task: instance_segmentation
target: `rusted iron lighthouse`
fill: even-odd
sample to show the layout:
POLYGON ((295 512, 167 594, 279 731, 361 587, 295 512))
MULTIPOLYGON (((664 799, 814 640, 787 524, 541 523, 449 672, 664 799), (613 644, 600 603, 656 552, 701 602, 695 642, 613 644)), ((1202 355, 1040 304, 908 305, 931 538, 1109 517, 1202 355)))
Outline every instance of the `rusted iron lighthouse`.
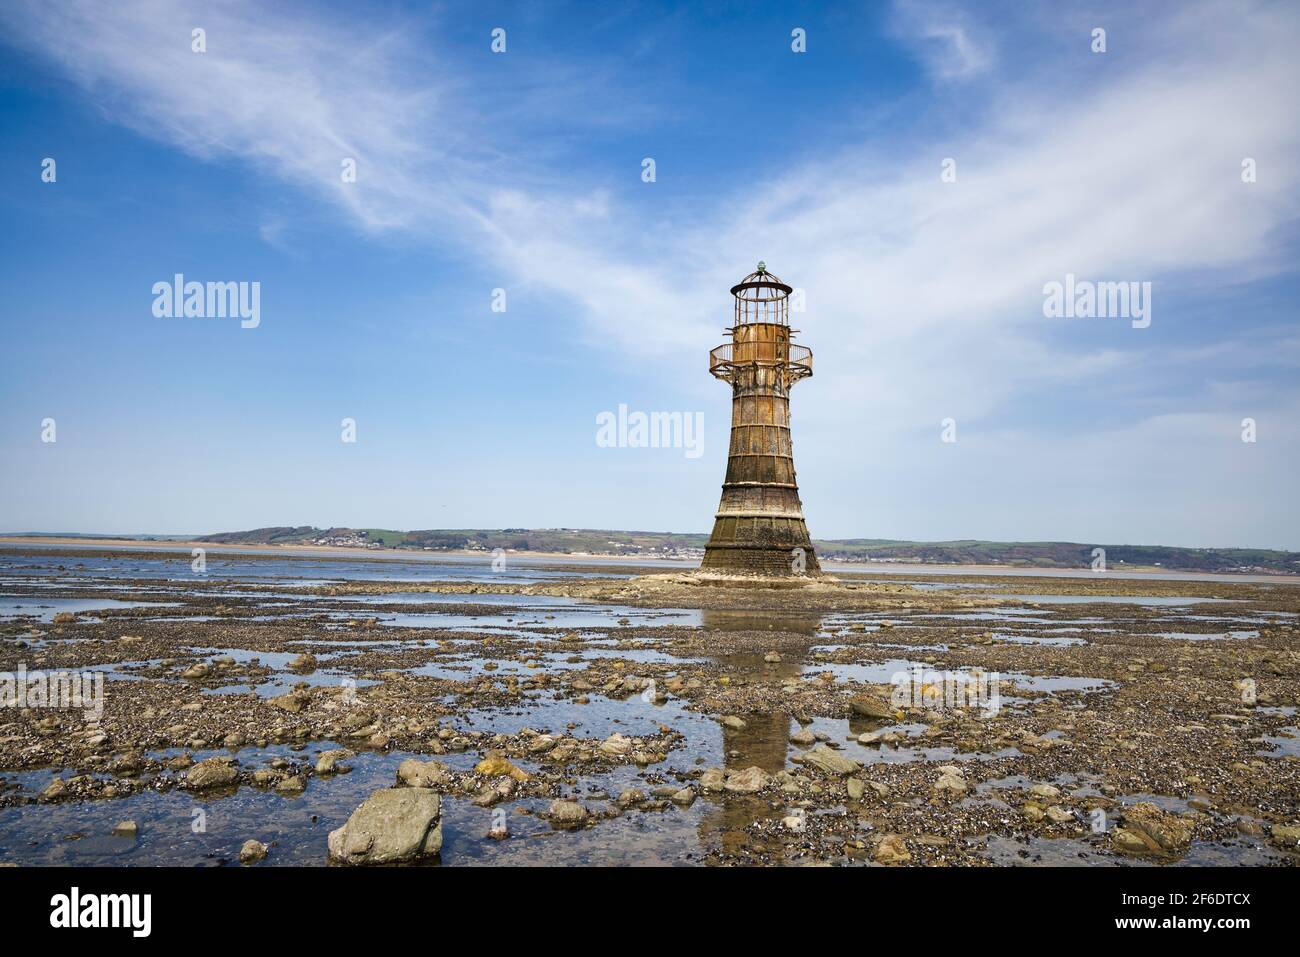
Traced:
POLYGON ((704 570, 766 576, 821 575, 803 515, 793 462, 789 412, 789 390, 795 382, 812 375, 812 350, 794 342, 788 319, 789 298, 793 290, 759 263, 756 271, 730 289, 735 301, 731 340, 710 352, 710 373, 732 385, 733 397, 729 459, 720 503, 702 564, 704 570))

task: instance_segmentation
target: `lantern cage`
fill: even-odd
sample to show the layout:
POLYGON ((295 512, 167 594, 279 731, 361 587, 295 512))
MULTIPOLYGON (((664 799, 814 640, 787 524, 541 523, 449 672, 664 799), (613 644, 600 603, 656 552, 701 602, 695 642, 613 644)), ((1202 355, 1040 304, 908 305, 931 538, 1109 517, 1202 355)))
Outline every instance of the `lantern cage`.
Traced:
POLYGON ((744 325, 756 323, 767 323, 788 325, 788 313, 789 297, 794 289, 766 270, 765 263, 759 262, 756 270, 729 290, 735 299, 734 316, 734 325, 744 325))

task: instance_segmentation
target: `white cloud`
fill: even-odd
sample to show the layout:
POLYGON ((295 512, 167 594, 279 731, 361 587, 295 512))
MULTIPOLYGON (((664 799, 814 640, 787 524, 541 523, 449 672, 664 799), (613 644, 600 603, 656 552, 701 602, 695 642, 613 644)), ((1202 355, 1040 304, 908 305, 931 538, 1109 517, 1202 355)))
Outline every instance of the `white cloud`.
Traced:
POLYGON ((79 82, 111 119, 204 159, 238 158, 339 203, 367 230, 408 227, 434 219, 473 217, 472 198, 464 195, 457 182, 477 168, 460 143, 466 117, 443 115, 438 73, 425 70, 401 33, 359 29, 356 23, 304 15, 301 9, 243 2, 191 5, 158 0, 105 4, 87 0, 34 0, 6 5, 0 15, 11 37, 45 54, 79 82), (340 176, 341 162, 349 157, 358 160, 358 183, 345 185, 340 176), (206 32, 206 52, 193 52, 190 35, 197 26, 206 32), (406 71, 421 73, 420 86, 405 81, 406 71), (438 169, 440 176, 419 176, 421 169, 438 169), (440 131, 433 139, 421 135, 433 127, 440 131))
POLYGON ((919 3, 913 0, 895 3, 895 27, 902 39, 915 46, 932 74, 940 80, 964 80, 987 71, 997 58, 989 31, 973 22, 962 8, 950 3, 919 3))

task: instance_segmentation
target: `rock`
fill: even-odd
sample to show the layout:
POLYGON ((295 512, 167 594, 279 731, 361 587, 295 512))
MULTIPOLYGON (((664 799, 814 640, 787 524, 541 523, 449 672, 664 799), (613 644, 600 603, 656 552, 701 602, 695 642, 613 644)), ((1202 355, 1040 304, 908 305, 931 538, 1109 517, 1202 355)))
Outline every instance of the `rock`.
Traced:
POLYGON ((328 837, 328 850, 331 860, 350 865, 369 865, 408 862, 436 856, 441 849, 440 795, 427 788, 405 787, 379 790, 371 794, 352 814, 344 826, 330 833, 328 837))
POLYGON ((587 809, 577 802, 562 800, 556 800, 551 803, 549 810, 549 820, 553 826, 563 828, 575 828, 585 823, 589 816, 587 809))
POLYGON ((889 704, 873 694, 865 693, 859 693, 851 698, 848 703, 851 714, 880 720, 891 719, 897 717, 897 713, 889 704))
POLYGON ((669 798, 673 803, 683 807, 689 807, 696 800, 696 794, 695 790, 689 787, 684 787, 672 793, 669 798))
POLYGON ((189 769, 186 778, 186 785, 193 789, 202 789, 229 785, 237 780, 238 773, 233 765, 223 758, 209 758, 199 762, 189 769))
POLYGON ((341 748, 324 751, 319 754, 315 769, 317 774, 326 775, 341 771, 348 771, 347 767, 339 767, 338 762, 353 756, 353 751, 341 748))
POLYGON ((510 797, 513 793, 515 786, 515 781, 511 778, 503 776, 495 786, 484 788, 474 797, 472 804, 481 807, 490 807, 510 797))
POLYGON ((1059 806, 1054 805, 1048 807, 1045 812, 1046 816, 1052 823, 1059 824, 1073 823, 1075 819, 1073 815, 1059 806))
POLYGON ((543 754, 555 748, 557 742, 555 738, 548 734, 538 735, 533 741, 528 744, 527 751, 531 754, 543 754))
POLYGON ((720 723, 725 727, 734 730, 742 730, 747 727, 747 723, 742 719, 736 716, 729 715, 721 718, 720 723))
POLYGON ((70 624, 74 623, 76 619, 74 614, 70 612, 57 612, 52 619, 52 623, 56 625, 70 624))
POLYGON ((621 806, 625 807, 642 803, 646 800, 646 796, 644 792, 639 789, 633 788, 627 788, 617 797, 617 803, 621 806))
POLYGON ((770 664, 779 663, 782 659, 780 654, 774 651, 771 651, 765 654, 764 659, 765 662, 770 664))
POLYGON ((1285 847, 1300 848, 1300 826, 1276 824, 1271 827, 1271 836, 1274 842, 1285 847))
POLYGON ((805 818, 800 815, 790 815, 782 818, 782 824, 789 830, 796 833, 802 833, 805 828, 805 818))
POLYGON ((474 773, 491 777, 508 776, 517 781, 524 781, 531 777, 528 773, 511 763, 500 750, 489 750, 482 761, 475 765, 474 773))
POLYGON ((720 768, 710 768, 703 772, 699 780, 699 783, 702 790, 712 792, 719 792, 724 790, 726 781, 725 771, 720 768))
POLYGON ((56 801, 67 795, 70 790, 68 779, 54 778, 39 795, 39 799, 43 801, 56 801))
POLYGON ((735 772, 726 778, 725 785, 725 790, 737 793, 754 793, 769 785, 772 780, 767 773, 757 766, 751 766, 741 771, 735 772))
POLYGON ((963 794, 967 789, 967 783, 960 769, 952 765, 940 767, 940 777, 933 787, 936 792, 945 793, 956 795, 963 794))
POLYGON ((141 751, 129 751, 122 755, 112 766, 114 773, 119 776, 132 777, 139 775, 143 771, 145 760, 141 751))
POLYGON ((840 775, 847 775, 852 774, 860 768, 858 762, 838 754, 824 744, 820 744, 800 756, 801 763, 812 766, 827 774, 840 775))
POLYGON ((302 776, 295 775, 282 777, 275 785, 275 790, 280 793, 285 794, 298 794, 303 792, 306 787, 306 783, 302 776))
POLYGON ((46 785, 44 791, 40 792, 40 800, 45 801, 56 801, 68 792, 68 782, 61 778, 55 778, 46 785))
POLYGON ((136 838, 138 835, 138 824, 133 820, 127 820, 119 823, 115 826, 112 832, 114 836, 136 838))
POLYGON ((1266 834, 1266 830, 1257 822, 1247 818, 1242 818, 1237 821, 1236 825, 1238 832, 1246 836, 1253 837, 1261 837, 1266 834))
POLYGON ((1115 849, 1121 852, 1133 854, 1143 854, 1148 852, 1148 845, 1139 834, 1121 827, 1114 830, 1112 836, 1112 842, 1115 849))
POLYGON ((302 673, 309 673, 315 671, 318 666, 318 660, 312 653, 303 653, 290 660, 287 666, 289 670, 302 673))
POLYGON ((907 863, 911 860, 911 856, 901 835, 893 834, 884 835, 874 849, 873 858, 876 862, 886 865, 891 865, 907 863))
POLYGON ((268 699, 270 705, 290 713, 300 713, 310 701, 310 696, 302 692, 296 691, 284 695, 268 699))
POLYGON ((850 778, 846 783, 848 796, 850 800, 860 800, 863 796, 865 792, 865 785, 863 781, 857 778, 850 778))
POLYGON ((602 742, 599 746, 599 750, 605 754, 612 756, 625 756, 633 749, 633 743, 631 739, 616 732, 602 742))
POLYGON ((243 844, 239 853, 239 859, 242 864, 251 864, 256 863, 264 859, 267 855, 267 849, 266 845, 256 840, 250 839, 243 844))
POLYGON ((1162 856, 1177 856, 1185 852, 1190 845, 1191 829, 1179 816, 1162 810, 1152 803, 1142 802, 1123 811, 1123 827, 1116 829, 1115 841, 1117 849, 1133 853, 1144 853, 1162 856), (1141 842, 1143 848, 1139 850, 1133 838, 1141 842), (1125 837, 1119 837, 1119 831, 1124 831, 1125 837))
POLYGON ((1061 795, 1060 789, 1050 784, 1042 783, 1038 783, 1029 788, 1029 792, 1034 795, 1049 800, 1055 800, 1061 795))
POLYGON ((421 761, 414 758, 403 760, 397 771, 397 784, 417 788, 445 788, 452 784, 455 779, 447 766, 436 760, 421 761))
POLYGON ((816 736, 810 731, 806 729, 802 729, 791 734, 789 740, 796 745, 807 747, 816 743, 816 736))

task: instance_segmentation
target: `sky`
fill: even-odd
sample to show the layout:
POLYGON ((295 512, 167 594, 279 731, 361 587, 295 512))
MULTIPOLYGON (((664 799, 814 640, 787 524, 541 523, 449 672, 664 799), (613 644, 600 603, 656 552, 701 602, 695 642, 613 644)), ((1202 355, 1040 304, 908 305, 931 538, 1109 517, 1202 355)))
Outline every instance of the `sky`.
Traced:
POLYGON ((1089 543, 1300 548, 1296 474, 1300 469, 1300 188, 1300 7, 1288 2, 717 4, 99 2, 10 0, 0 13, 0 531, 185 534, 285 525, 421 528, 569 527, 708 532, 725 470, 731 394, 706 368, 731 319, 730 288, 761 261, 802 295, 798 341, 813 348, 815 373, 791 393, 795 458, 808 528, 818 538, 1065 540, 1089 543), (189 281, 258 283, 258 319, 156 315, 154 287, 180 273, 189 281), (620 408, 702 416, 700 448, 613 447, 597 442, 599 416, 620 408), (1068 277, 1149 289, 1147 318, 1048 316, 1045 288, 1068 277))

